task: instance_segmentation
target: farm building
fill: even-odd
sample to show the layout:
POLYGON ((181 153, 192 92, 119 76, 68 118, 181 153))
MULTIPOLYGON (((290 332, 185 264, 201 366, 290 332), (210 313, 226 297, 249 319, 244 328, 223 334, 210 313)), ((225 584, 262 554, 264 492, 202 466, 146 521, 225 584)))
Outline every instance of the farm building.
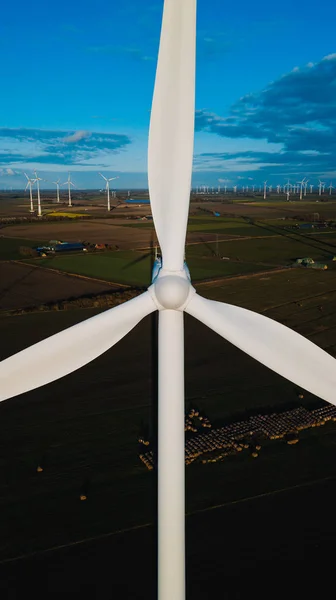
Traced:
POLYGON ((125 200, 126 205, 127 204, 150 204, 150 200, 148 199, 144 199, 138 198, 140 199, 133 199, 129 198, 125 200))
POLYGON ((56 253, 60 252, 83 251, 85 250, 85 246, 79 242, 60 242, 62 243, 57 243, 53 245, 47 246, 41 246, 36 248, 36 251, 40 253, 56 253))

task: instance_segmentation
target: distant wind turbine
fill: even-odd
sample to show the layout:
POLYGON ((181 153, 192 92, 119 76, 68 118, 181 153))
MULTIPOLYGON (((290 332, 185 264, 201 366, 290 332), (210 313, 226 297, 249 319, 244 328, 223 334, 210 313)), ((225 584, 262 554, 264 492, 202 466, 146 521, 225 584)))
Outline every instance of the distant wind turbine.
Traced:
POLYGON ((300 200, 302 200, 303 196, 303 188, 305 183, 305 179, 304 177, 301 181, 297 182, 300 186, 300 200))
POLYGON ((35 182, 35 179, 33 179, 29 178, 27 174, 25 172, 24 174, 27 179, 27 184, 25 190, 26 191, 29 186, 30 196, 30 212, 33 213, 34 213, 33 200, 32 190, 32 186, 35 182))
POLYGON ((264 199, 266 199, 267 195, 267 179, 264 183, 264 199))
POLYGON ((119 177, 106 178, 103 174, 99 173, 99 174, 106 182, 107 200, 107 210, 109 211, 111 210, 110 203, 110 193, 109 182, 118 178, 119 177))
POLYGON ((324 192, 324 187, 325 183, 320 180, 319 181, 319 187, 318 185, 319 191, 319 196, 321 196, 322 192, 322 187, 324 192))
POLYGON ((71 180, 70 176, 70 172, 69 172, 67 181, 62 184, 63 185, 67 185, 68 187, 68 197, 69 201, 68 202, 68 206, 70 207, 72 206, 71 197, 71 186, 75 187, 72 181, 71 180))
POLYGON ((330 185, 328 187, 329 191, 329 195, 332 195, 332 189, 334 189, 334 185, 333 187, 332 182, 330 182, 330 185))
POLYGON ((36 183, 37 187, 37 192, 38 210, 38 217, 42 217, 41 206, 40 195, 40 191, 39 182, 43 180, 42 179, 38 177, 37 173, 38 172, 34 171, 35 177, 35 179, 33 183, 36 183))
POLYGON ((54 183, 56 186, 56 191, 57 199, 57 203, 61 202, 60 201, 59 192, 59 185, 60 179, 54 182, 51 183, 54 183))

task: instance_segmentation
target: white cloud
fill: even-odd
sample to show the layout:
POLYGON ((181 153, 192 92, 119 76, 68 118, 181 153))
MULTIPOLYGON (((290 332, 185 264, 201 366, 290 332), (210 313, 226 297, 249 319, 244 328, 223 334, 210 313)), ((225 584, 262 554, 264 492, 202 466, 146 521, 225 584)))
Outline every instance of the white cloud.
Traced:
POLYGON ((73 134, 64 138, 63 139, 64 142, 69 143, 74 143, 86 138, 90 137, 91 133, 88 131, 83 130, 79 130, 73 134))
POLYGON ((336 53, 332 53, 328 55, 323 58, 322 60, 326 61, 327 60, 336 60, 336 53))

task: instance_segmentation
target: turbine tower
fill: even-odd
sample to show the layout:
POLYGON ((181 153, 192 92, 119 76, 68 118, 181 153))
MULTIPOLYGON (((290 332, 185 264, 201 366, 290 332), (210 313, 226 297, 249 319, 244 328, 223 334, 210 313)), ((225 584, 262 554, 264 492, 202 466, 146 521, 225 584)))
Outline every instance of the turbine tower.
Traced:
POLYGON ((264 200, 266 199, 267 195, 267 181, 265 181, 264 184, 264 200))
MULTIPOLYGON (((109 182, 118 178, 118 177, 107 178, 103 175, 100 173, 98 174, 106 181, 107 199, 107 210, 109 211, 111 210, 110 203, 110 195, 109 182)), ((129 191, 128 193, 128 198, 129 196, 129 191)))
POLYGON ((35 178, 33 183, 36 183, 37 187, 37 192, 38 210, 38 217, 42 217, 41 206, 40 195, 40 191, 39 182, 43 180, 42 179, 38 177, 36 170, 35 172, 34 170, 35 178))
POLYGON ((60 179, 54 182, 51 183, 54 183, 56 186, 56 191, 57 199, 57 203, 61 202, 60 201, 59 190, 59 185, 60 179))
POLYGON ((25 190, 26 191, 29 186, 30 196, 30 212, 33 213, 34 213, 33 200, 32 190, 32 186, 35 182, 35 179, 33 179, 29 178, 27 174, 25 172, 24 174, 27 179, 27 184, 25 190))
POLYGON ((72 206, 71 199, 71 186, 75 187, 72 181, 71 182, 70 173, 69 171, 67 181, 60 185, 68 185, 68 206, 70 207, 72 206))
POLYGON ((324 192, 324 187, 325 183, 320 180, 319 181, 319 187, 318 185, 319 191, 319 196, 321 196, 322 192, 322 188, 324 192))
POLYGON ((300 184, 300 200, 304 199, 303 198, 303 189, 306 182, 305 178, 304 178, 300 181, 296 183, 300 184))
POLYGON ((329 195, 332 195, 332 189, 334 189, 334 185, 333 187, 332 182, 330 182, 330 185, 328 187, 329 191, 329 195))
POLYGON ((158 600, 185 600, 185 452, 184 429, 185 414, 184 403, 184 311, 194 317, 249 355, 292 382, 329 402, 336 404, 336 359, 296 332, 271 319, 240 307, 206 299, 197 294, 191 283, 188 268, 184 260, 186 232, 189 209, 193 152, 196 18, 196 0, 165 0, 158 61, 152 106, 148 150, 148 171, 150 199, 154 223, 163 258, 157 258, 153 267, 152 283, 147 291, 132 299, 46 339, 0 363, 0 399, 4 400, 44 385, 80 368, 102 354, 124 337, 146 316, 159 310, 158 373, 159 409, 158 428, 158 600))

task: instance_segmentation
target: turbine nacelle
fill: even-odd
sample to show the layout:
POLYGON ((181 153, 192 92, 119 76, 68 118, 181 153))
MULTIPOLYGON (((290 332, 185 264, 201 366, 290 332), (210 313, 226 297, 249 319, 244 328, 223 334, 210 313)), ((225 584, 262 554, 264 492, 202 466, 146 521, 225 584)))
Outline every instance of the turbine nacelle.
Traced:
POLYGON ((153 300, 156 305, 158 310, 162 310, 166 309, 183 311, 186 307, 195 292, 195 290, 191 284, 188 267, 187 268, 186 263, 181 271, 170 271, 160 268, 157 275, 149 289, 151 295, 153 300))

